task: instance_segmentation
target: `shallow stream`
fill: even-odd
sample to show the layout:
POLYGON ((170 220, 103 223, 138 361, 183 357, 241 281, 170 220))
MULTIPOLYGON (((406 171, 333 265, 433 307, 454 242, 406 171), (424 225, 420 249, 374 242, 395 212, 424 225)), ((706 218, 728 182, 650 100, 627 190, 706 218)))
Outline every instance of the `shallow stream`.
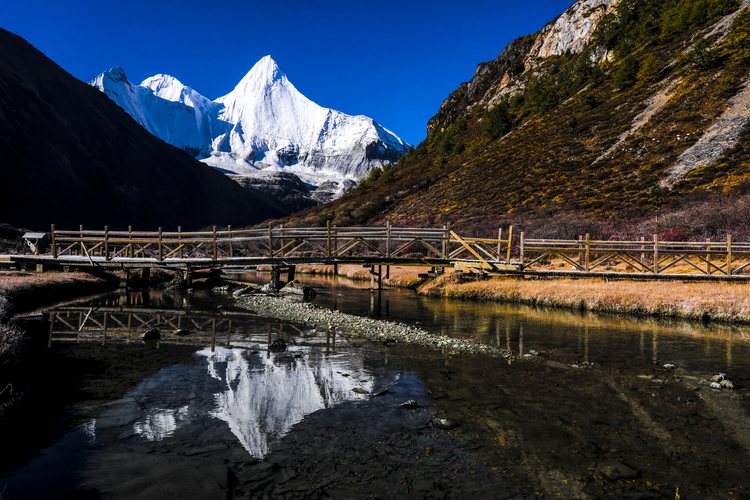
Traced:
POLYGON ((674 498, 678 488, 681 499, 750 498, 750 411, 745 386, 750 387, 750 329, 722 325, 626 318, 525 307, 424 298, 399 288, 371 294, 364 284, 341 278, 302 276, 318 293, 314 303, 349 313, 414 324, 432 332, 496 345, 531 358, 512 361, 405 346, 386 346, 310 326, 286 324, 234 308, 230 294, 215 292, 139 292, 108 294, 59 307, 25 321, 34 336, 36 357, 24 405, 5 424, 21 440, 0 461, 0 490, 9 498, 277 498, 535 498, 674 498), (724 372, 736 390, 714 389, 699 382, 724 372), (164 333, 160 341, 144 342, 136 335, 154 326, 164 333), (277 339, 285 340, 285 350, 268 348, 277 339), (179 329, 188 330, 183 337, 169 334, 179 329), (399 406, 413 399, 417 408, 399 406))

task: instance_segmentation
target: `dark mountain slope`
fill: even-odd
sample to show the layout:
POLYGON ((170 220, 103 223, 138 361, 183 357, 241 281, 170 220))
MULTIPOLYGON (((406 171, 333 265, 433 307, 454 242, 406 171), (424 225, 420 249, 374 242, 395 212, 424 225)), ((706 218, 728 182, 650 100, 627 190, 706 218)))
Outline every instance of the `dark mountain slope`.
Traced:
POLYGON ((221 173, 200 163, 182 151, 152 136, 105 95, 70 75, 20 37, 0 29, 0 220, 18 226, 46 229, 52 222, 62 229, 79 226, 122 228, 132 225, 137 228, 154 229, 159 226, 172 230, 179 225, 186 229, 217 225, 249 225, 280 214, 221 173))

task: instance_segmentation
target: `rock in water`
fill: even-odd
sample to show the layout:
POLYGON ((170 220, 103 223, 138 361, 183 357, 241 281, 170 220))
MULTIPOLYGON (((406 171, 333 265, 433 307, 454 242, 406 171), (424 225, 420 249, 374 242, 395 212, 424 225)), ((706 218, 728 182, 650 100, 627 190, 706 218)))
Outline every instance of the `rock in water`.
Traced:
POLYGON ((434 427, 438 429, 447 430, 451 430, 458 426, 458 424, 448 419, 442 418, 437 418, 432 421, 434 427))
POLYGON ((303 284, 297 280, 293 280, 285 285, 280 291, 279 289, 279 294, 284 295, 295 295, 303 297, 306 300, 310 299, 316 296, 315 290, 311 287, 303 284))
POLYGON ((270 351, 275 352, 281 352, 287 349, 287 343, 282 339, 276 339, 270 344, 269 349, 270 351))
POLYGON ((597 464, 597 471, 613 480, 617 480, 633 478, 637 477, 640 474, 635 470, 620 462, 615 460, 608 460, 597 464))
POLYGON ((155 340, 160 339, 161 336, 159 330, 155 328, 153 328, 141 334, 140 338, 143 340, 155 340))

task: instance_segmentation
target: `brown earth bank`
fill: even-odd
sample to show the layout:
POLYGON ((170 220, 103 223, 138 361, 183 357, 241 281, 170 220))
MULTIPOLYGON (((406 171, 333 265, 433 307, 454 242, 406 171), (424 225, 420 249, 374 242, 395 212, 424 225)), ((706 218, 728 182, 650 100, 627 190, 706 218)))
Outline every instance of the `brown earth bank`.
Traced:
MULTIPOLYGON (((516 277, 501 277, 483 278, 474 272, 456 273, 448 272, 435 279, 427 280, 418 276, 429 271, 430 267, 390 267, 390 279, 382 280, 385 286, 415 288, 420 295, 457 299, 511 303, 609 313, 677 318, 706 321, 706 320, 734 323, 750 323, 750 286, 746 284, 717 282, 635 281, 609 281, 605 279, 544 279, 516 277)), ((355 280, 370 280, 369 269, 358 266, 338 266, 338 275, 355 280)), ((296 271, 301 274, 334 275, 333 266, 299 266, 296 271)))
POLYGON ((597 312, 655 316, 740 323, 750 323, 750 287, 746 284, 715 282, 631 281, 608 281, 604 279, 531 279, 508 277, 482 279, 477 275, 452 273, 443 275, 420 286, 417 293, 430 296, 469 300, 493 301, 584 310, 597 312))

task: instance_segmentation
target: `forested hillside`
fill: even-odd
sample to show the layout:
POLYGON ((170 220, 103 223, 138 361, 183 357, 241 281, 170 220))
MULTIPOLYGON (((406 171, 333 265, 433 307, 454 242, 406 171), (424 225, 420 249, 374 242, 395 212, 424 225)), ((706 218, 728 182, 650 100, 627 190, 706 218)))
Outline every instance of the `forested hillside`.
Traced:
POLYGON ((592 12, 605 12, 578 53, 573 46, 540 58, 538 51, 556 31, 567 29, 559 23, 512 42, 495 61, 480 64, 473 79, 452 92, 429 123, 427 138, 395 164, 372 171, 369 178, 338 201, 296 214, 282 223, 302 225, 383 223, 386 219, 397 224, 443 224, 449 222, 481 228, 515 223, 533 234, 592 232, 602 234, 666 232, 675 237, 697 237, 731 231, 750 234, 750 212, 747 208, 750 189, 750 132, 746 126, 750 108, 749 69, 750 55, 750 2, 733 0, 630 0, 599 2, 588 0, 573 5, 564 18, 585 19, 592 12))

